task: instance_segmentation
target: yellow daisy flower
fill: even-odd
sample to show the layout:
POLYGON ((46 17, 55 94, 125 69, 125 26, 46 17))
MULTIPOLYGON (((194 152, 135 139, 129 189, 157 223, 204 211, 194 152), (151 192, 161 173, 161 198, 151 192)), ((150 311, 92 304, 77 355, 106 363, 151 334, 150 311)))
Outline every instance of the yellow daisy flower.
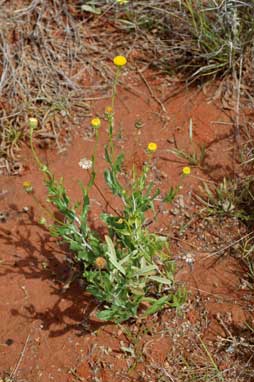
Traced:
POLYGON ((126 66, 127 61, 126 57, 122 56, 118 56, 114 57, 113 61, 115 65, 115 66, 120 67, 124 66, 125 64, 126 66))
POLYGON ((91 126, 94 128, 99 128, 101 126, 101 122, 100 118, 96 117, 92 119, 91 122, 91 126))
POLYGON ((187 166, 185 167, 183 167, 182 171, 184 175, 190 175, 191 171, 191 168, 187 166))
POLYGON ((147 147, 148 151, 151 152, 156 152, 157 148, 157 144, 153 142, 150 142, 147 147))
POLYGON ((128 2, 128 0, 116 0, 117 3, 121 5, 123 4, 127 4, 128 2))

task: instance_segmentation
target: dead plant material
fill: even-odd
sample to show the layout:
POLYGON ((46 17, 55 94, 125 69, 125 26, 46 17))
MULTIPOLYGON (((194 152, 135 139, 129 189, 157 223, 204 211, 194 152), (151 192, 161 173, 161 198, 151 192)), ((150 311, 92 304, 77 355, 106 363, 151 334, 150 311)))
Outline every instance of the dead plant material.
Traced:
MULTIPOLYGON (((67 1, 53 0, 34 0, 30 2, 25 1, 15 2, 1 2, 0 25, 0 124, 1 131, 0 142, 0 172, 13 174, 13 168, 19 160, 18 151, 21 142, 25 141, 28 133, 27 124, 28 118, 32 116, 39 118, 41 130, 37 134, 37 140, 45 142, 45 134, 50 136, 56 143, 58 150, 62 150, 71 125, 76 124, 89 113, 89 106, 86 101, 86 97, 92 96, 96 90, 94 86, 89 86, 89 79, 96 70, 105 78, 110 78, 110 72, 97 66, 99 48, 94 36, 89 36, 80 19, 75 20, 72 14, 72 9, 67 1), (90 87, 84 90, 84 86, 90 87)), ((104 89, 100 85, 100 92, 104 89)))

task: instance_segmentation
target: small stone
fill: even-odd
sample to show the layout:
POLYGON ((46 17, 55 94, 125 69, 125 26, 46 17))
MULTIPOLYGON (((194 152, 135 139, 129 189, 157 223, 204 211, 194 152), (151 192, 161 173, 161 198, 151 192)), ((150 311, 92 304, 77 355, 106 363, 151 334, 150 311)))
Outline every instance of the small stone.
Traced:
POLYGON ((0 222, 6 222, 7 218, 7 216, 8 214, 4 212, 0 212, 0 222))
POLYGON ((14 340, 10 338, 8 338, 5 342, 5 343, 7 346, 11 346, 14 342, 14 340))

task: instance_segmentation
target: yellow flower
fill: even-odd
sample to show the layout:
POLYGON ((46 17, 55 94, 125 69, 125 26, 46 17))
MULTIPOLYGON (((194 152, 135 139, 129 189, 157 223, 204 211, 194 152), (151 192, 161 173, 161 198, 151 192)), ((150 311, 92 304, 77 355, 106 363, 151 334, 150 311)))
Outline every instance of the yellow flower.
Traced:
POLYGON ((116 56, 116 58, 115 56, 113 60, 114 64, 118 67, 121 67, 125 65, 126 65, 127 61, 126 57, 122 56, 116 56))
POLYGON ((93 118, 91 121, 91 126, 94 128, 99 128, 101 126, 101 122, 100 118, 96 117, 97 118, 93 118))
POLYGON ((29 193, 33 191, 32 183, 28 181, 24 181, 23 183, 23 187, 26 192, 29 193))
POLYGON ((105 113, 108 114, 112 114, 113 112, 113 110, 111 106, 107 106, 105 109, 105 113))
POLYGON ((29 118, 28 122, 29 126, 30 129, 34 129, 37 128, 38 124, 38 119, 36 118, 29 118))
POLYGON ((185 167, 183 167, 182 171, 184 175, 189 175, 191 172, 191 168, 187 166, 185 167))
POLYGON ((156 152, 157 148, 157 144, 153 142, 150 142, 147 147, 148 151, 151 152, 156 152))
POLYGON ((116 0, 117 3, 121 5, 123 4, 127 4, 128 2, 128 0, 116 0))
POLYGON ((95 261, 96 268, 101 269, 107 268, 106 267, 107 263, 104 257, 97 257, 95 261))

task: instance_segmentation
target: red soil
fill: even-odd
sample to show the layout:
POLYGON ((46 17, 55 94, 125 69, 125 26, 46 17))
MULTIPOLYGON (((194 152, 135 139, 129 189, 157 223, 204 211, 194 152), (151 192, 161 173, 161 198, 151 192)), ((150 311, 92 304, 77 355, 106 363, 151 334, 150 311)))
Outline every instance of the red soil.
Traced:
MULTIPOLYGON (((202 333, 204 339, 213 340, 218 334, 223 335, 223 330, 217 321, 217 314, 229 314, 234 325, 241 327, 250 316, 248 296, 254 298, 240 288, 243 271, 237 260, 225 257, 212 264, 217 257, 208 258, 204 251, 191 248, 195 261, 192 271, 179 254, 190 247, 181 247, 179 240, 172 243, 172 254, 179 259, 177 280, 184 280, 190 293, 190 303, 181 318, 174 311, 162 313, 157 325, 156 317, 134 324, 129 323, 122 327, 97 321, 92 310, 97 304, 83 289, 78 281, 71 284, 69 289, 62 289, 70 271, 66 260, 70 255, 64 247, 60 246, 38 222, 43 213, 34 199, 45 201, 46 193, 42 176, 38 171, 29 150, 23 148, 24 170, 20 177, 2 177, 0 185, 0 210, 6 217, 0 224, 0 265, 1 269, 0 300, 1 321, 0 342, 0 373, 12 372, 18 381, 40 382, 95 381, 149 381, 145 375, 147 367, 166 370, 169 375, 168 356, 174 345, 171 330, 177 332, 180 323, 186 322, 193 325, 202 320, 200 306, 207 311, 208 322, 206 332, 202 333), (35 198, 25 193, 22 187, 23 180, 32 181, 35 198), (169 334, 160 334, 160 327, 167 328, 169 334), (127 329, 135 333, 132 339, 125 333, 127 329), (199 306, 194 300, 198 294, 199 306)), ((204 169, 192 168, 192 175, 182 180, 184 200, 192 212, 195 207, 191 205, 190 196, 200 182, 200 178, 212 180, 233 173, 232 150, 233 140, 231 118, 200 90, 184 90, 164 103, 166 114, 139 78, 125 77, 129 84, 129 90, 119 90, 116 105, 116 118, 115 141, 117 149, 122 149, 126 156, 126 170, 131 169, 133 161, 138 168, 146 158, 145 149, 150 141, 156 142, 158 146, 154 161, 156 167, 153 175, 162 193, 180 181, 182 168, 187 163, 171 154, 168 150, 174 148, 174 141, 181 150, 191 151, 189 136, 189 123, 192 118, 194 144, 205 144, 208 149, 204 169)), ((52 150, 40 150, 41 158, 49 164, 57 176, 64 176, 66 187, 73 200, 77 200, 81 194, 78 179, 87 182, 88 174, 78 166, 79 159, 91 156, 94 138, 89 136, 89 120, 84 126, 73 126, 73 141, 66 151, 58 155, 52 150)), ((103 199, 95 188, 92 195, 91 217, 96 227, 100 228, 99 213, 115 203, 103 181, 103 146, 107 139, 106 122, 102 122, 96 183, 108 202, 103 199)), ((147 75, 147 80, 158 98, 167 99, 176 89, 175 84, 165 86, 165 80, 155 82, 147 75)), ((178 230, 173 229, 172 216, 166 209, 155 227, 171 235, 178 230)), ((94 114, 103 115, 104 108, 107 104, 104 99, 93 106, 94 114)), ((187 242, 195 245, 195 232, 187 233, 187 242)), ((240 228, 234 228, 232 234, 238 235, 240 228)), ((188 350, 183 348, 183 355, 188 350)))

